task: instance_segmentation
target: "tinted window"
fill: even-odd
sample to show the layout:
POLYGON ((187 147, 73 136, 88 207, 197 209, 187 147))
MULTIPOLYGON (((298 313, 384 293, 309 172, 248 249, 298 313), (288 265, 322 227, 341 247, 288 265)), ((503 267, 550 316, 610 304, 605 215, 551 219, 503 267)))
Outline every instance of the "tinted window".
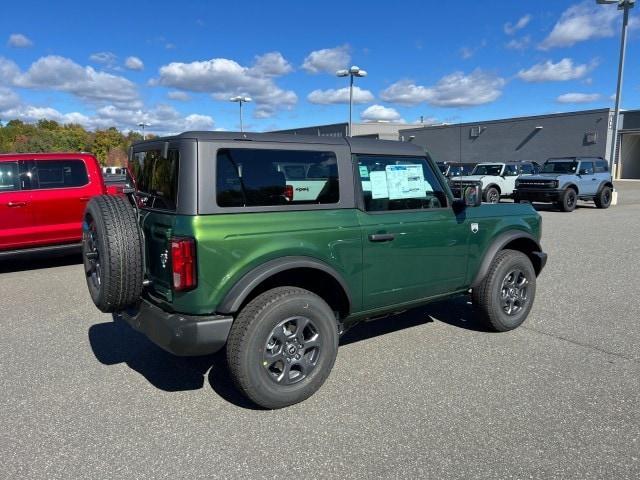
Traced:
POLYGON ((516 176, 519 174, 517 165, 505 165, 504 175, 507 176, 516 176))
MULTIPOLYGON (((448 165, 443 163, 437 163, 438 167, 442 174, 446 174, 447 173, 448 165)), ((455 167, 450 167, 453 168, 455 167)))
POLYGON ((2 162, 0 165, 0 192, 9 191, 20 190, 20 180, 18 172, 18 167, 17 162, 2 162))
POLYGON ((362 187, 365 207, 366 211, 380 211, 418 209, 441 208, 447 205, 446 195, 426 159, 414 157, 365 156, 358 156, 359 175, 362 187))
POLYGON ((339 199, 339 182, 337 160, 334 152, 252 149, 220 149, 217 155, 217 175, 216 184, 218 205, 222 207, 239 207, 337 203, 339 199))
POLYGON ((35 164, 37 179, 37 188, 44 189, 78 187, 88 184, 88 177, 86 167, 82 160, 36 160, 35 164))
POLYGON ((582 161, 580 165, 580 172, 578 173, 588 175, 595 173, 594 172, 593 162, 586 162, 582 161))
POLYGON ((160 150, 151 150, 135 153, 129 166, 135 183, 138 202, 141 207, 165 210, 175 210, 177 200, 179 165, 179 151, 171 148, 168 152, 168 158, 162 158, 160 150))
POLYGON ((502 169, 503 165, 497 164, 499 165, 478 165, 473 169, 472 175, 479 175, 500 176, 502 169))
POLYGON ((532 164, 522 164, 520 170, 521 174, 533 174, 534 172, 534 168, 532 164))
POLYGON ((575 173, 577 168, 577 162, 573 161, 553 161, 551 162, 547 161, 544 165, 542 171, 544 173, 558 173, 562 174, 566 173, 571 174, 575 173))
POLYGON ((597 160, 595 164, 595 172, 598 173, 608 172, 608 166, 607 162, 601 160, 597 160))

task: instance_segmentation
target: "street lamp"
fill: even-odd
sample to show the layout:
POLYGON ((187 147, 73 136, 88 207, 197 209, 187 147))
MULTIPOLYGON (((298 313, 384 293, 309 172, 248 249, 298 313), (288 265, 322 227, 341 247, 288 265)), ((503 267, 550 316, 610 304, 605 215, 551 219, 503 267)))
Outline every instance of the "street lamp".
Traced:
POLYGON ((629 11, 635 5, 635 0, 596 0, 597 4, 617 4, 619 10, 623 10, 623 16, 620 53, 618 72, 613 125, 613 136, 610 155, 610 162, 613 179, 617 178, 616 149, 618 137, 618 120, 620 112, 621 95, 626 47, 629 11))
POLYGON ((145 132, 145 127, 150 127, 151 125, 151 124, 143 122, 141 122, 137 124, 137 125, 142 128, 142 136, 144 141, 146 139, 145 132))
POLYGON ((242 111, 242 107, 243 103, 251 102, 253 100, 249 97, 243 96, 235 96, 231 98, 230 97, 230 101, 239 103, 240 126, 240 131, 243 132, 243 124, 242 111))
POLYGON ((363 70, 356 66, 353 66, 348 69, 338 70, 335 74, 339 77, 350 77, 349 96, 349 119, 348 136, 351 137, 352 135, 352 114, 353 92, 354 77, 365 77, 368 73, 364 70, 363 70))

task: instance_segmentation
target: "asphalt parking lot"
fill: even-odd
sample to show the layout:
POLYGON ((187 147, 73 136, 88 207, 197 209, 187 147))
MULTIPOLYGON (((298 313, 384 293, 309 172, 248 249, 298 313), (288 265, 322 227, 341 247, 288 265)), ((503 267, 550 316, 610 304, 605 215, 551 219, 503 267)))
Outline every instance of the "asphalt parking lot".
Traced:
POLYGON ((543 243, 550 260, 539 282, 535 307, 523 328, 499 335, 480 330, 466 301, 437 304, 389 319, 357 326, 343 339, 334 370, 324 387, 306 402, 280 411, 253 410, 231 387, 220 356, 186 359, 169 356, 123 324, 94 308, 86 289, 77 257, 5 264, 0 275, 0 389, 0 478, 328 478, 640 478, 640 468, 640 242, 640 186, 628 185, 621 189, 621 204, 604 212, 586 205, 571 214, 545 210, 543 243))

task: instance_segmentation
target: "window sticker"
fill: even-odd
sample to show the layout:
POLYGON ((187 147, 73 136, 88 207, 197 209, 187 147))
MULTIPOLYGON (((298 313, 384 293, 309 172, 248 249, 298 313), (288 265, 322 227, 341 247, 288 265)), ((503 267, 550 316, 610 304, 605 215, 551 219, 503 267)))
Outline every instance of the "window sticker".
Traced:
POLYGON ((373 199, 389 198, 389 193, 387 183, 387 175, 385 171, 371 171, 370 174, 370 182, 371 186, 372 198, 373 199))
POLYGON ((371 192, 371 181, 367 180, 364 180, 360 183, 362 183, 362 190, 365 191, 371 192))
POLYGON ((367 179, 369 178, 369 174, 368 167, 364 165, 359 165, 359 169, 360 175, 362 179, 367 179))
POLYGON ((422 165, 388 165, 385 167, 388 186, 388 193, 391 200, 399 199, 418 198, 425 198, 425 188, 426 184, 422 168, 422 165))

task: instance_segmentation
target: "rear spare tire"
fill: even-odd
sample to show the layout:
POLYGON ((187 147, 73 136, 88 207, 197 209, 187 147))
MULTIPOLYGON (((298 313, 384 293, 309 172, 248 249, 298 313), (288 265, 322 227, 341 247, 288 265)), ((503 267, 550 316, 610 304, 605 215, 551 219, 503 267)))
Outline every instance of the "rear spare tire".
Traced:
POLYGON ((143 240, 134 209, 127 197, 120 195, 102 195, 91 198, 86 208, 83 221, 83 231, 82 252, 87 285, 94 304, 103 312, 112 312, 120 310, 135 303, 141 295, 143 283, 143 240))

